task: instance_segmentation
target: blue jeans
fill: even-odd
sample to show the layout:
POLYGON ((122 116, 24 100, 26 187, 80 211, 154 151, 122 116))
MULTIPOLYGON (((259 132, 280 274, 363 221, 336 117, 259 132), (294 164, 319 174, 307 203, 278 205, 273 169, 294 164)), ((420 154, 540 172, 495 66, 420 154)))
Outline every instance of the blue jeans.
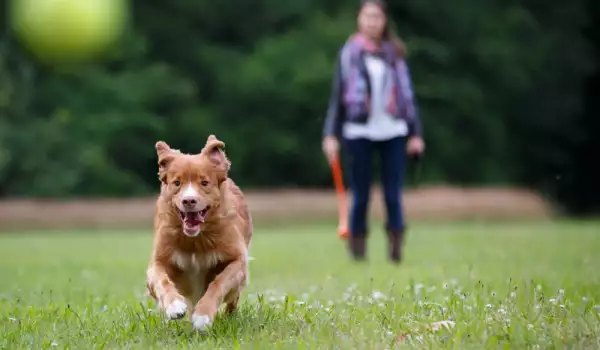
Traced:
POLYGON ((373 141, 366 139, 344 139, 344 149, 347 160, 346 164, 350 174, 350 185, 353 196, 353 203, 350 211, 349 226, 350 234, 354 236, 366 235, 368 231, 367 217, 372 179, 373 161, 373 151, 377 151, 380 157, 381 173, 381 180, 387 216, 385 228, 391 231, 399 231, 404 230, 405 226, 401 196, 406 160, 406 137, 398 137, 385 141, 373 141))

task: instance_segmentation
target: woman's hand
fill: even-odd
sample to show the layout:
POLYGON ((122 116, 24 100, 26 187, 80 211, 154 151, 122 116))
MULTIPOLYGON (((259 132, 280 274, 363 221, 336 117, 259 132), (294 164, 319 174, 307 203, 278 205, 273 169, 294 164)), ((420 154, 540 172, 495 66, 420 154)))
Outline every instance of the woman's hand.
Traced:
POLYGON ((335 136, 327 136, 323 139, 322 148, 324 153, 328 161, 331 163, 337 158, 339 150, 339 143, 335 136))
POLYGON ((424 152, 425 146, 424 140, 419 136, 414 136, 410 137, 407 143, 407 153, 410 155, 420 155, 424 152))

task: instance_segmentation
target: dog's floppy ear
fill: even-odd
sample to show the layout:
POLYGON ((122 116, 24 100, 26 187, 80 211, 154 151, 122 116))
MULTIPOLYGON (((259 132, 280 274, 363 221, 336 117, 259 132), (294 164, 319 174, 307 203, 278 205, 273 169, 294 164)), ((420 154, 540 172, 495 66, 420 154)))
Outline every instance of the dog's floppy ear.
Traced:
POLYGON ((166 170, 171 161, 174 159, 174 153, 175 151, 171 149, 169 145, 163 141, 158 141, 155 145, 158 157, 158 172, 159 180, 164 183, 168 182, 167 181, 166 176, 166 170))
POLYGON ((201 154, 209 158, 221 174, 219 177, 221 182, 225 179, 230 168, 231 164, 222 148, 226 147, 225 146, 224 142, 217 139, 214 135, 210 135, 207 140, 205 147, 202 149, 201 154))

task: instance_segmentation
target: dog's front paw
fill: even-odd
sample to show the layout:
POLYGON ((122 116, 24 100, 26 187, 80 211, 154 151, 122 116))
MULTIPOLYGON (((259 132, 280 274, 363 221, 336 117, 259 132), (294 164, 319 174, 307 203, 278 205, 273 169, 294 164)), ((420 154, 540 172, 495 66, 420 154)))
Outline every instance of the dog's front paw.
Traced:
POLYGON ((196 313, 191 316, 191 321, 193 328, 201 332, 205 331, 212 326, 212 321, 210 317, 206 315, 196 313))
POLYGON ((167 307, 166 312, 166 314, 169 319, 174 320, 182 318, 186 313, 187 311, 187 306, 185 302, 181 300, 177 299, 176 299, 167 307))

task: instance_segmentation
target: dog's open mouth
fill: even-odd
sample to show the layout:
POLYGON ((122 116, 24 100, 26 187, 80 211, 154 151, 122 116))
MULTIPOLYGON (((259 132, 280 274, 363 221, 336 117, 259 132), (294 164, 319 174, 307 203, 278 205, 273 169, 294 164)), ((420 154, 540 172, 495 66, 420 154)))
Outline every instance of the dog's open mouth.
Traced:
POLYGON ((180 215, 183 222, 183 226, 184 232, 188 235, 193 236, 198 234, 200 230, 200 225, 205 222, 207 214, 211 206, 207 206, 206 208, 200 211, 189 211, 185 212, 180 210, 180 215))

